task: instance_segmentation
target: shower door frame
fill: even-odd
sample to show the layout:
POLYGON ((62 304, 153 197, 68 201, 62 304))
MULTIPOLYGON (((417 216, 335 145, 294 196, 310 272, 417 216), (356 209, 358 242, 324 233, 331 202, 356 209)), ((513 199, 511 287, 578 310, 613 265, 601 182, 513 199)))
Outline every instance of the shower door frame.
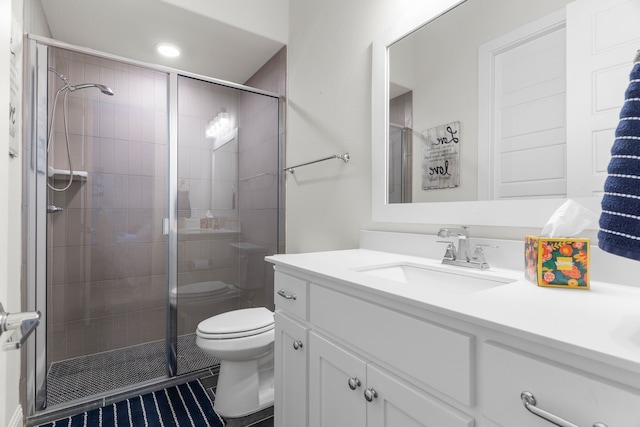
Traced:
MULTIPOLYGON (((279 103, 278 114, 278 135, 284 126, 282 118, 284 98, 275 93, 176 69, 137 61, 69 44, 44 37, 27 34, 25 42, 25 75, 24 96, 25 102, 23 196, 23 238, 25 245, 23 264, 26 306, 29 311, 40 310, 43 319, 47 318, 47 211, 47 154, 46 150, 48 114, 47 88, 48 74, 48 53, 50 46, 167 73, 168 77, 167 97, 168 95, 167 190, 166 216, 163 220, 163 232, 167 239, 167 257, 166 376, 152 382, 161 382, 177 376, 177 292, 170 292, 177 289, 178 277, 177 255, 178 249, 177 194, 178 186, 178 76, 185 76, 231 88, 277 99, 279 103)), ((25 413, 27 418, 47 414, 46 374, 47 370, 47 327, 45 319, 38 327, 30 340, 23 357, 26 383, 25 413)), ((54 411, 67 410, 72 407, 88 408, 95 406, 96 401, 106 399, 101 395, 95 395, 55 407, 54 411)), ((284 176, 280 174, 278 186, 278 205, 281 209, 283 196, 282 189, 284 176)), ((130 388, 133 392, 131 396, 139 393, 135 385, 119 391, 125 399, 130 388)), ((284 154, 278 152, 278 170, 282 171, 284 154)), ((278 239, 283 234, 278 230, 278 239)))

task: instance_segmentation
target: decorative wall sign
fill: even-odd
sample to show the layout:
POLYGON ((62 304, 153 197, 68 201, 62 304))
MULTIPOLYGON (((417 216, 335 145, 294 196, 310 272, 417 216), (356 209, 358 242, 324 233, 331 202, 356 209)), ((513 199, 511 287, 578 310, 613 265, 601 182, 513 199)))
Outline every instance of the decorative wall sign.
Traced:
POLYGON ((20 133, 22 122, 22 105, 21 101, 22 85, 22 57, 23 41, 22 37, 23 33, 22 26, 12 14, 11 38, 10 43, 10 86, 9 109, 9 154, 13 157, 17 157, 20 151, 20 145, 21 137, 20 133))
POLYGON ((459 152, 461 140, 460 135, 460 122, 456 121, 448 124, 428 129, 424 133, 424 138, 422 142, 423 159, 422 162, 422 189, 426 190, 459 187, 460 183, 459 169, 460 159, 459 152))

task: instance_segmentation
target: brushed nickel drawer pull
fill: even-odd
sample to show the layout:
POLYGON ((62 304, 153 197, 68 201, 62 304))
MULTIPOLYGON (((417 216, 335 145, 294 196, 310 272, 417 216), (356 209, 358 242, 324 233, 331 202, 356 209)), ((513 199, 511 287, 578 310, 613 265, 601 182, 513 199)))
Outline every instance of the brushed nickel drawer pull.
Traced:
POLYGON ((285 290, 283 289, 281 289, 277 291, 277 294, 282 297, 289 300, 296 300, 297 298, 295 294, 287 294, 285 290))
MULTIPOLYGON (((564 427, 580 427, 575 424, 544 410, 536 406, 536 400, 534 396, 531 392, 527 391, 523 391, 521 394, 521 399, 526 409, 533 414, 557 426, 564 427)), ((605 423, 595 422, 592 427, 607 427, 605 423)))

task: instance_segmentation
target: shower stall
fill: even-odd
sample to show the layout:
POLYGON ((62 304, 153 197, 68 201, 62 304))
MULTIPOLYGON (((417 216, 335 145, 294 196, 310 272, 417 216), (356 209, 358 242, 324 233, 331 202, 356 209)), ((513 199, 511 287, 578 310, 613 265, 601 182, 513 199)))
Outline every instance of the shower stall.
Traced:
POLYGON ((28 113, 24 139, 25 293, 30 310, 41 310, 43 320, 35 333, 35 345, 29 346, 26 363, 27 413, 32 416, 81 405, 92 405, 129 392, 215 367, 217 360, 202 353, 195 344, 195 328, 202 319, 234 309, 258 306, 273 308, 273 273, 264 260, 264 256, 282 251, 283 142, 279 95, 168 68, 138 63, 32 36, 27 43, 26 88, 28 113))

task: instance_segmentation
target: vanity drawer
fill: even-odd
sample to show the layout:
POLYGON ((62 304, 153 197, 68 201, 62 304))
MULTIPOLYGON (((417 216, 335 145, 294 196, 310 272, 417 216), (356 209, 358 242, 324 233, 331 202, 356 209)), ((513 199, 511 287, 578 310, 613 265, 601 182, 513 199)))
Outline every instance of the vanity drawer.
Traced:
POLYGON ((302 279, 276 271, 275 274, 274 297, 275 305, 277 309, 287 312, 304 320, 308 320, 307 313, 308 313, 307 306, 308 282, 302 279))
POLYGON ((312 284, 310 291, 310 318, 312 325, 321 328, 328 333, 346 342, 403 373, 409 378, 415 379, 469 406, 473 404, 472 376, 473 372, 473 337, 408 315, 312 284))
POLYGON ((634 390, 571 368, 541 359, 518 351, 494 342, 483 343, 481 376, 483 380, 482 392, 485 416, 502 426, 535 427, 554 425, 527 411, 521 399, 521 393, 528 390, 535 398, 537 407, 543 410, 580 426, 592 426, 598 421, 610 427, 637 427, 640 422, 640 390, 634 390))

